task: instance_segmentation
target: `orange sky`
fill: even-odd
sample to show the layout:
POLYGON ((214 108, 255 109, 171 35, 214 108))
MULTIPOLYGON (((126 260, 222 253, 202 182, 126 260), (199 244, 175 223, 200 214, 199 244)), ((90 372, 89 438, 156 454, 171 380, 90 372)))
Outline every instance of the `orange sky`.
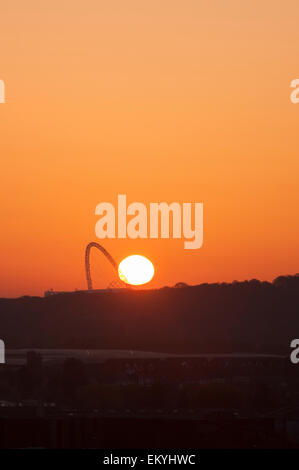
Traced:
MULTIPOLYGON (((204 246, 198 250, 184 250, 182 240, 109 240, 102 243, 118 261, 132 253, 145 254, 155 263, 156 275, 150 286, 172 285, 179 281, 194 283, 239 280, 250 278, 272 279, 280 274, 297 272, 299 259, 298 178, 299 170, 298 147, 299 106, 290 102, 290 81, 299 77, 298 51, 299 37, 299 5, 297 0, 281 1, 255 0, 248 2, 236 0, 179 0, 108 0, 45 0, 13 0, 0 3, 0 79, 5 80, 7 104, 0 104, 1 206, 0 247, 1 251, 0 296, 42 294, 45 289, 67 290, 86 287, 83 262, 85 244, 95 239, 95 206, 102 201, 116 202, 117 194, 127 194, 128 202, 204 202, 204 246)), ((95 252, 94 263, 95 287, 105 287, 105 261, 95 252)))

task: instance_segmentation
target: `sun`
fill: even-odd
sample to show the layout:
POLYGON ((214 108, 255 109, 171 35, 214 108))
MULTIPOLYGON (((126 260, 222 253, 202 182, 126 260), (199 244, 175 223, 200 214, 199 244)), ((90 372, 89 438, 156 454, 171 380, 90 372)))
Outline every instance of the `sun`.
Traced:
POLYGON ((153 265, 151 261, 145 257, 140 255, 132 255, 127 257, 121 261, 118 268, 118 272, 120 279, 128 284, 135 285, 142 285, 148 283, 153 278, 155 270, 153 265))

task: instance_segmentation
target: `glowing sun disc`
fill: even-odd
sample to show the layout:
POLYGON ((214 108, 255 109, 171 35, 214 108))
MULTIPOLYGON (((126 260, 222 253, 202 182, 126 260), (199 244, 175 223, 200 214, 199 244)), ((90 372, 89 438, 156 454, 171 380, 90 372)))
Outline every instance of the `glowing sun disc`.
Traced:
POLYGON ((120 279, 128 284, 135 285, 141 285, 149 282, 153 278, 154 274, 154 267, 150 260, 143 256, 139 255, 132 255, 127 257, 121 261, 118 268, 118 272, 120 279))

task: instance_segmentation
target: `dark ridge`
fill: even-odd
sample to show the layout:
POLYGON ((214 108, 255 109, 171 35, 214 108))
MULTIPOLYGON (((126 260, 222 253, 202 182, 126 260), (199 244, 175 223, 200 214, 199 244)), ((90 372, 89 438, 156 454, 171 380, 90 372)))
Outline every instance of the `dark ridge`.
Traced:
POLYGON ((96 293, 78 292, 58 294, 43 298, 26 296, 15 299, 0 299, 0 338, 4 340, 6 348, 105 349, 127 349, 183 353, 200 353, 204 352, 225 353, 247 352, 252 353, 289 353, 291 340, 299 336, 299 274, 291 276, 280 276, 272 282, 262 282, 255 279, 249 281, 191 286, 180 283, 174 288, 167 287, 156 290, 135 290, 109 291, 96 293))

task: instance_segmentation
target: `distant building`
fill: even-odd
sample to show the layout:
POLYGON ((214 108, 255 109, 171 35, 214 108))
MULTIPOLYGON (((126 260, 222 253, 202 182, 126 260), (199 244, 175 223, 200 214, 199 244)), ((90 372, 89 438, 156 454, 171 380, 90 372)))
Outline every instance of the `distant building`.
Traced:
POLYGON ((123 291, 125 289, 123 288, 108 288, 104 289, 100 289, 84 290, 64 291, 55 291, 52 289, 50 289, 44 292, 44 297, 48 297, 56 295, 60 295, 79 294, 83 293, 90 294, 100 293, 115 292, 123 291))

